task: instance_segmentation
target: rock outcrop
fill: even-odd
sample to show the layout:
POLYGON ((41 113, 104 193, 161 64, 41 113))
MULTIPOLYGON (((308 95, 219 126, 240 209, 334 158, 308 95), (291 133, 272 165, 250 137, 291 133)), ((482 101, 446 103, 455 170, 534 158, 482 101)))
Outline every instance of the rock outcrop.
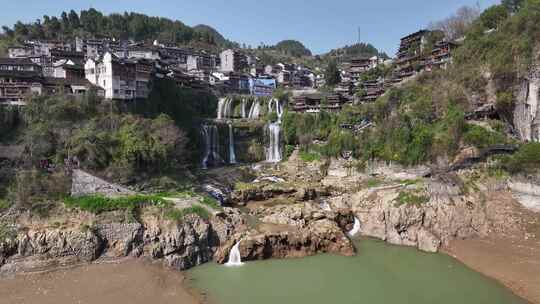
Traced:
POLYGON ((261 227, 233 237, 226 245, 221 247, 216 253, 215 260, 220 263, 226 262, 231 248, 240 240, 239 250, 243 260, 258 260, 272 258, 290 258, 303 257, 323 253, 330 253, 348 256, 354 255, 355 251, 351 241, 344 233, 344 228, 351 225, 352 217, 348 216, 349 222, 347 224, 347 216, 338 212, 326 211, 311 203, 284 205, 267 208, 259 208, 252 213, 261 219, 261 227))
POLYGON ((540 212, 540 185, 523 179, 513 179, 508 182, 508 185, 511 191, 514 198, 522 205, 526 208, 535 212, 540 212))
POLYGON ((540 65, 537 65, 532 68, 529 76, 522 84, 517 93, 517 99, 513 114, 514 124, 517 134, 522 141, 540 141, 540 65))
POLYGON ((345 194, 329 201, 333 208, 350 209, 359 220, 361 225, 360 233, 365 236, 374 237, 396 245, 412 246, 427 252, 437 252, 440 246, 446 245, 452 240, 487 236, 490 231, 495 231, 503 233, 512 229, 517 229, 515 220, 508 211, 512 203, 512 199, 507 192, 482 188, 476 193, 464 194, 457 190, 460 186, 447 183, 431 182, 426 187, 414 186, 389 187, 385 188, 365 190, 350 194, 345 194), (400 201, 399 197, 402 192, 425 197, 427 201, 409 202, 400 201))
POLYGON ((164 220, 152 213, 144 213, 140 223, 117 223, 113 222, 99 223, 91 227, 83 225, 69 228, 32 228, 28 227, 26 231, 19 232, 16 237, 3 240, 0 244, 0 274, 39 270, 54 266, 71 265, 83 262, 90 262, 100 258, 145 257, 164 261, 166 265, 179 270, 184 270, 211 260, 215 251, 233 235, 246 228, 245 220, 238 210, 227 208, 210 220, 205 220, 195 215, 189 215, 180 223, 164 220))

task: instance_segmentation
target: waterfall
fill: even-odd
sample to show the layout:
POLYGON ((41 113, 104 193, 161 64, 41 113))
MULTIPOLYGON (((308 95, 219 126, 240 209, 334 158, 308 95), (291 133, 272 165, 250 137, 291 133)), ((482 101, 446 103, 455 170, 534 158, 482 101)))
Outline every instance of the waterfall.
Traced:
POLYGON ((217 119, 221 120, 222 119, 231 118, 233 113, 232 112, 233 99, 229 97, 224 97, 226 98, 220 98, 218 102, 217 117, 217 119))
POLYGON ((269 145, 266 152, 266 161, 276 163, 282 160, 281 156, 280 135, 281 131, 279 122, 277 122, 268 124, 269 140, 269 145))
POLYGON ((226 98, 220 98, 218 102, 217 115, 217 119, 223 119, 223 114, 224 106, 226 102, 226 98))
POLYGON ((278 117, 277 121, 268 125, 269 141, 269 145, 266 151, 266 161, 276 163, 282 160, 280 135, 281 131, 281 119, 283 112, 283 110, 278 100, 276 99, 270 99, 268 106, 268 110, 271 114, 274 110, 274 105, 278 117))
POLYGON ((348 233, 348 235, 351 237, 355 236, 360 230, 360 222, 358 218, 356 216, 355 218, 353 227, 348 233))
POLYGON ((227 263, 224 265, 229 266, 240 266, 244 264, 241 261, 241 255, 239 249, 240 241, 233 246, 229 254, 229 258, 227 263))
POLYGON ((251 119, 258 119, 260 114, 260 101, 259 99, 255 99, 252 104, 249 113, 248 118, 251 119))
POLYGON ((209 164, 218 165, 222 160, 219 154, 219 138, 218 129, 216 125, 208 125, 204 124, 201 128, 201 134, 204 140, 205 148, 203 159, 201 164, 203 169, 207 169, 209 164))
POLYGON ((246 108, 246 104, 247 102, 245 98, 243 100, 242 98, 241 107, 241 115, 243 119, 246 119, 247 117, 246 108))
POLYGON ((236 160, 234 142, 234 134, 232 122, 231 124, 230 121, 228 125, 229 129, 229 164, 236 164, 236 160))

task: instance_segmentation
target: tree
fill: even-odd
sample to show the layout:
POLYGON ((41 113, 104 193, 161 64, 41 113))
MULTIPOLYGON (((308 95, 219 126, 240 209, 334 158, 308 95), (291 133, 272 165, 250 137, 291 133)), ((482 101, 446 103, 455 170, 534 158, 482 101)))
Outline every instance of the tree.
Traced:
POLYGON ((485 10, 480 17, 482 25, 489 29, 498 28, 501 23, 508 18, 509 14, 508 10, 505 6, 501 5, 494 5, 485 10))
POLYGON ((331 60, 328 65, 327 69, 326 70, 326 84, 330 86, 334 86, 340 83, 341 79, 340 71, 339 70, 337 64, 335 60, 331 60))
POLYGON ((78 14, 73 10, 71 10, 68 15, 69 25, 74 29, 78 29, 80 26, 80 22, 78 14))
POLYGON ((509 12, 514 13, 518 11, 523 5, 525 1, 523 0, 502 0, 502 6, 506 8, 509 12))
POLYGON ((473 23, 480 15, 480 11, 479 7, 464 6, 459 8, 456 13, 449 17, 443 20, 430 24, 429 28, 433 30, 440 30, 444 32, 447 39, 452 40, 463 37, 469 29, 473 23))
POLYGON ((304 46, 301 42, 294 40, 285 40, 276 44, 275 49, 280 52, 287 55, 295 57, 310 56, 312 55, 311 51, 304 46))

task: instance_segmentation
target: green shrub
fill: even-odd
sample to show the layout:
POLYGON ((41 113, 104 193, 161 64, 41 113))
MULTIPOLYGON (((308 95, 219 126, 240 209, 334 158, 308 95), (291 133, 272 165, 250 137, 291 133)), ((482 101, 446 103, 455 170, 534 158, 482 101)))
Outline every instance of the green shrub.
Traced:
POLYGON ((367 184, 366 182, 368 188, 374 188, 379 186, 384 182, 379 179, 375 178, 370 178, 369 180, 368 178, 367 184))
POLYGON ((210 215, 208 211, 203 207, 199 206, 193 206, 188 208, 182 209, 175 209, 177 208, 170 209, 165 212, 165 217, 170 220, 173 221, 181 223, 183 220, 186 216, 191 214, 195 214, 204 219, 209 219, 210 215))
POLYGON ((69 208, 76 208, 97 214, 110 211, 121 210, 134 210, 145 205, 152 205, 165 208, 172 204, 161 197, 153 195, 136 195, 123 197, 113 198, 97 195, 87 195, 89 196, 73 197, 68 197, 64 199, 64 204, 69 208))
POLYGON ((508 142, 508 140, 504 134, 497 132, 490 131, 480 126, 470 124, 465 126, 465 131, 463 135, 463 139, 465 143, 472 145, 480 149, 484 149, 494 145, 500 144, 504 144, 508 142))
POLYGON ((321 160, 321 156, 319 153, 312 151, 307 152, 301 151, 300 154, 300 158, 305 162, 312 162, 319 161, 321 160))
POLYGON ((534 173, 540 171, 540 143, 528 143, 523 145, 519 148, 518 152, 513 155, 504 157, 503 156, 500 160, 502 167, 512 173, 518 173, 522 172, 527 173, 534 173))
POLYGON ((429 202, 429 196, 417 195, 413 193, 405 191, 401 191, 398 196, 395 205, 397 207, 404 205, 419 206, 429 202))
POLYGON ((16 231, 5 223, 0 223, 0 243, 4 242, 7 240, 16 238, 16 231))
POLYGON ((9 208, 10 207, 10 203, 6 200, 0 199, 0 212, 4 210, 9 208))
POLYGON ((202 196, 202 199, 201 203, 212 208, 213 209, 218 210, 222 210, 222 208, 216 199, 206 194, 202 196))

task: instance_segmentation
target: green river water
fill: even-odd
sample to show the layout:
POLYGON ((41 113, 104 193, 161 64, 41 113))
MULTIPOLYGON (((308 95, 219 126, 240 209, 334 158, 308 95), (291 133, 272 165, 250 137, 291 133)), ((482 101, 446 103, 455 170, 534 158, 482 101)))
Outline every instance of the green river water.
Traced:
POLYGON ((441 254, 424 254, 415 249, 388 245, 380 241, 364 239, 356 242, 358 253, 356 257, 347 257, 323 255, 299 259, 249 262, 240 267, 228 267, 216 264, 207 264, 195 268, 188 273, 192 286, 198 290, 206 293, 213 304, 285 304, 291 303, 322 304, 360 303, 373 304, 383 303, 420 304, 490 304, 527 303, 501 285, 468 268, 451 257, 441 254))

